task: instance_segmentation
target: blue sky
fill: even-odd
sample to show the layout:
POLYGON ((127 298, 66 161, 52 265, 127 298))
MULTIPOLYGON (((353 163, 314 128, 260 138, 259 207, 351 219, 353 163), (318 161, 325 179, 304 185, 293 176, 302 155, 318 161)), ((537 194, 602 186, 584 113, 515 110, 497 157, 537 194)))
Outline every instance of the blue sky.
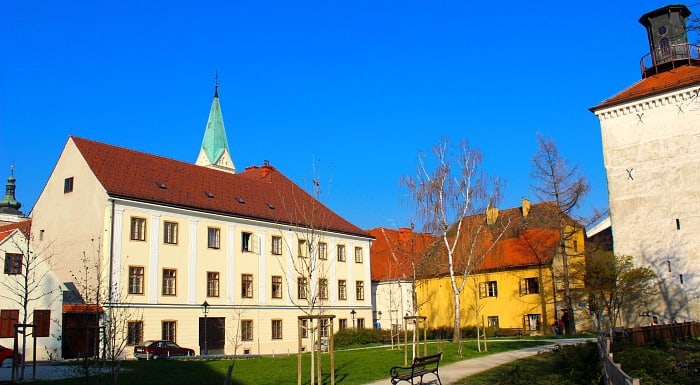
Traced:
POLYGON ((304 188, 316 177, 324 185, 324 203, 361 228, 408 226, 417 216, 400 181, 404 175, 413 175, 418 151, 427 151, 443 137, 467 140, 484 153, 484 170, 507 181, 502 208, 518 206, 523 196, 535 199, 530 188, 531 157, 537 148, 536 133, 553 138, 563 156, 581 167, 592 187, 579 213, 607 207, 607 192, 598 120, 588 109, 640 80, 639 61, 649 50, 645 30, 637 21, 642 14, 668 4, 656 1, 500 2, 498 6, 462 1, 3 1, 0 8, 0 178, 4 183, 14 163, 18 198, 27 214, 33 206, 70 134, 192 163, 197 157, 213 95, 215 74, 218 70, 221 103, 232 156, 238 170, 267 161, 304 188))

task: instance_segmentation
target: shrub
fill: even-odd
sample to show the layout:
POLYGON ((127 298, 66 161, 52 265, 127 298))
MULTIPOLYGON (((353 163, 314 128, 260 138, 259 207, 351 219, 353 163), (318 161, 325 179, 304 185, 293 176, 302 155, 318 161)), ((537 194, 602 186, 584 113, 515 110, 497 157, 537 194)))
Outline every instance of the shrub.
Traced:
POLYGON ((381 343, 383 339, 383 335, 387 332, 377 329, 345 329, 338 332, 334 335, 334 342, 336 347, 345 347, 362 345, 375 344, 381 343))

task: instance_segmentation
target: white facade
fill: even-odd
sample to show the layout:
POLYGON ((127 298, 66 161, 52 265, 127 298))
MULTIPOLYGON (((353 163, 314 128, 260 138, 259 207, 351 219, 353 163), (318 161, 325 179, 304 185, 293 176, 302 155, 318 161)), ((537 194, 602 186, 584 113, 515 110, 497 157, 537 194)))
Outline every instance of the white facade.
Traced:
POLYGON ((375 302, 375 321, 381 329, 403 330, 403 317, 410 316, 414 316, 413 295, 413 284, 410 280, 400 279, 373 282, 373 299, 375 302))
MULTIPOLYGON (((17 228, 4 235, 0 234, 0 257, 5 268, 0 278, 0 309, 2 309, 2 332, 0 336, 0 344, 12 350, 14 343, 14 338, 7 333, 15 322, 4 318, 12 314, 17 314, 16 323, 24 323, 25 317, 23 306, 25 296, 29 299, 27 303, 26 322, 30 324, 40 321, 34 318, 35 311, 43 311, 44 320, 48 325, 44 324, 44 333, 49 335, 37 337, 36 359, 42 361, 54 359, 61 357, 61 343, 59 338, 61 334, 62 303, 63 285, 56 275, 50 270, 50 257, 32 246, 27 250, 28 245, 26 237, 17 228), (8 266, 8 259, 12 256, 22 258, 22 263, 14 268, 8 266), (28 275, 27 283, 25 287, 25 279, 28 275), (31 260, 27 261, 27 254, 31 260)), ((29 336, 26 340, 26 345, 24 351, 26 361, 30 362, 34 356, 34 344, 33 337, 29 336)), ((18 335, 18 351, 22 352, 22 335, 18 335)), ((27 328, 27 333, 41 335, 37 329, 27 328)))
MULTIPOLYGON (((614 105, 604 105, 593 109, 601 124, 603 150, 609 193, 609 201, 615 254, 634 256, 638 263, 651 267, 660 276, 659 287, 661 294, 654 303, 639 305, 639 311, 651 311, 665 321, 676 320, 696 320, 700 318, 700 175, 700 84, 696 82, 690 86, 638 98, 614 105)), ((636 315, 628 315, 628 320, 632 322, 636 315)), ((638 318, 635 323, 646 322, 638 318)))

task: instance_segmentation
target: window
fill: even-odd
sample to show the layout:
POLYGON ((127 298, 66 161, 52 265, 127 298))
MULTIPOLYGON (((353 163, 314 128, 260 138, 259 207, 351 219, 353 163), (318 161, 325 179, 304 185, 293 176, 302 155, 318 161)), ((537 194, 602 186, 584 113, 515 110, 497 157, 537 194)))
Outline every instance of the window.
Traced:
POLYGON ((577 240, 573 240, 573 250, 574 252, 578 252, 579 251, 578 248, 578 242, 577 240))
POLYGON ((302 338, 308 338, 308 320, 304 319, 305 320, 302 320, 301 328, 302 328, 301 332, 302 338))
POLYGON ((69 193, 73 191, 74 183, 74 179, 73 177, 69 177, 64 179, 64 193, 69 193))
POLYGON ((129 266, 129 285, 128 294, 143 294, 144 284, 144 267, 136 266, 129 266))
POLYGON ((540 331, 540 314, 528 314, 524 316, 524 320, 525 330, 528 331, 540 331))
POLYGON ((328 338, 330 333, 329 334, 330 329, 329 324, 329 319, 323 317, 320 321, 320 337, 323 338, 328 338))
POLYGON ((497 288, 497 281, 486 281, 488 282, 483 282, 479 283, 479 292, 480 298, 489 297, 497 297, 498 293, 497 288))
POLYGON ((323 242, 319 242, 318 246, 319 250, 319 259, 323 260, 327 260, 328 258, 328 254, 327 243, 323 242))
POLYGON ((132 217, 131 221, 130 240, 146 241, 146 218, 132 217))
POLYGON ((274 319, 270 322, 272 322, 272 338, 273 340, 278 339, 282 339, 282 320, 276 319, 274 319))
POLYGON ((499 326, 499 317, 497 316, 489 316, 487 317, 488 327, 496 328, 496 330, 499 326))
POLYGON ((253 320, 241 320, 241 340, 244 341, 252 341, 253 339, 253 320))
POLYGON ((347 319, 339 319, 339 328, 340 330, 344 330, 347 329, 347 319))
POLYGON ((172 269, 163 269, 163 282, 162 295, 172 296, 176 295, 176 270, 172 269))
POLYGON ((22 268, 23 254, 11 253, 5 253, 5 260, 4 273, 10 275, 22 274, 22 268))
POLYGON ((51 310, 39 310, 35 309, 33 312, 33 322, 35 326, 33 333, 36 337, 50 337, 50 327, 51 317, 50 319, 51 310))
POLYGON ((272 236, 271 245, 271 253, 274 255, 282 255, 282 238, 278 236, 272 236))
POLYGON ((526 278, 520 280, 520 294, 521 296, 529 294, 539 294, 539 285, 538 278, 526 278))
POLYGON ((282 277, 280 276, 272 276, 272 298, 282 298, 282 277))
POLYGON ((306 278, 302 277, 299 277, 297 282, 298 290, 297 288, 298 294, 298 299, 306 299, 307 297, 307 282, 306 278))
POLYGON ((220 247, 220 228, 208 227, 208 248, 213 249, 219 249, 220 247))
POLYGON ((169 222, 165 221, 164 224, 164 243, 169 244, 178 244, 178 224, 175 222, 169 222))
POLYGON ((363 249, 360 247, 355 247, 355 262, 358 263, 363 263, 363 249))
POLYGON ((14 338, 14 325, 19 322, 19 310, 0 310, 0 338, 14 338))
POLYGON ((162 321, 162 330, 161 339, 176 342, 176 335, 175 333, 176 329, 176 325, 175 321, 162 321))
POLYGON ((143 342, 143 321, 129 321, 128 324, 127 345, 137 345, 143 342))
POLYGON ((326 279, 319 279, 319 299, 325 300, 328 299, 328 280, 326 279))
POLYGON ((347 288, 346 281, 344 280, 339 280, 338 283, 338 299, 341 300, 346 300, 347 298, 347 288))
POLYGON ((251 243, 252 233, 246 232, 242 232, 241 243, 241 250, 244 252, 251 252, 252 250, 251 243))
POLYGON ((219 297, 219 272, 207 272, 207 297, 219 297))
POLYGON ((365 327, 365 319, 363 318, 358 318, 357 321, 357 328, 360 329, 364 329, 365 327))
POLYGON ((307 257, 308 255, 308 251, 309 247, 306 240, 298 240, 298 257, 303 258, 307 257))
POLYGON ((345 250, 345 246, 343 245, 337 245, 337 260, 341 262, 345 262, 346 261, 345 250))
POLYGON ((250 274, 242 274, 241 283, 241 297, 244 298, 253 298, 253 276, 250 274))
POLYGON ((356 281, 356 300, 364 300, 365 295, 364 290, 364 282, 362 281, 356 281))

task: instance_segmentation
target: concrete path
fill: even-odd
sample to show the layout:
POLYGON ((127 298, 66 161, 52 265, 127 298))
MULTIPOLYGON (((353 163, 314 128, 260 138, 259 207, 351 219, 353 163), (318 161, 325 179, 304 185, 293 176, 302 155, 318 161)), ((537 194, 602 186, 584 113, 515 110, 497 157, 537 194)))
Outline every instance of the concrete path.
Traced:
MULTIPOLYGON (((441 381, 443 385, 452 384, 462 379, 472 375, 507 363, 516 360, 534 355, 541 351, 550 350, 556 345, 566 345, 582 343, 589 341, 595 341, 595 339, 574 338, 572 339, 564 339, 548 340, 551 344, 500 353, 486 355, 482 357, 473 358, 440 366, 439 371, 441 381)), ((384 385, 391 384, 389 376, 385 379, 367 384, 365 385, 384 385)), ((426 376, 425 380, 433 380, 426 376)), ((429 384, 437 384, 437 380, 429 384)))

